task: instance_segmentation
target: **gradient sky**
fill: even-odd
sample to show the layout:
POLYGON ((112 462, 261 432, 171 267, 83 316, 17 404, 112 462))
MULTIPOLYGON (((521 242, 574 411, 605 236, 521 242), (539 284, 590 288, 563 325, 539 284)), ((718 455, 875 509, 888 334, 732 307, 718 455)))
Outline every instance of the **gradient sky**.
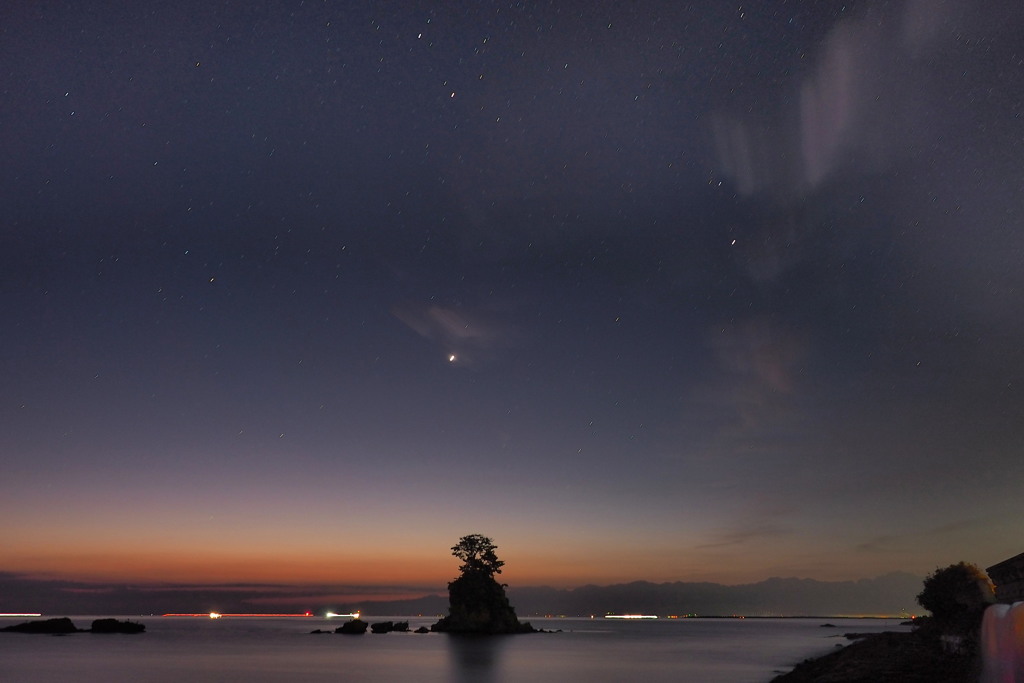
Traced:
POLYGON ((484 533, 497 542, 510 584, 567 586, 634 580, 748 582, 778 575, 849 580, 901 569, 922 574, 960 559, 988 566, 1024 549, 1024 50, 1024 4, 1008 0, 671 2, 307 2, 7 3, 0 16, 0 572, 83 581, 312 584, 392 591, 442 590, 459 565, 447 550, 464 533, 484 533))

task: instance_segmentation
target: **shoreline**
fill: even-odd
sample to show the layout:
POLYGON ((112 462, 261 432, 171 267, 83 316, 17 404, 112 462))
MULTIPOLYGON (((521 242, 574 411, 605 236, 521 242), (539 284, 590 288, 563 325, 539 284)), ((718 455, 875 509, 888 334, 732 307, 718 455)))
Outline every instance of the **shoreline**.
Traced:
POLYGON ((944 650, 938 640, 913 632, 886 632, 871 634, 843 634, 853 642, 839 646, 833 651, 815 658, 809 658, 795 665, 791 671, 775 676, 770 683, 883 683, 887 681, 898 681, 902 683, 975 683, 978 674, 976 662, 968 655, 951 653, 944 650))

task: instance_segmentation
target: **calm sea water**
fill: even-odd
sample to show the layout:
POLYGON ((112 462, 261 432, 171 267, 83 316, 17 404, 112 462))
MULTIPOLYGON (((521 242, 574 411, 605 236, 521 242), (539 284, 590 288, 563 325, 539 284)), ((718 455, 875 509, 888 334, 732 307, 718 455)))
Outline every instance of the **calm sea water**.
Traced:
MULTIPOLYGON (((146 633, 138 635, 94 635, 87 633, 58 636, 0 633, 0 681, 7 683, 214 682, 393 681, 499 683, 585 681, 600 683, 624 681, 718 683, 762 683, 807 657, 825 653, 845 641, 841 633, 907 629, 896 620, 856 619, 831 620, 838 628, 822 628, 823 619, 706 619, 621 621, 598 619, 530 619, 534 626, 562 632, 483 638, 454 637, 441 634, 388 633, 357 636, 309 634, 314 629, 333 630, 341 621, 318 618, 194 618, 130 617, 147 625, 146 633)), ((364 617, 365 621, 408 620, 412 629, 433 622, 434 618, 364 617)), ((88 628, 94 617, 72 617, 79 628, 88 628)), ((26 619, 1 619, 1 627, 26 619)))

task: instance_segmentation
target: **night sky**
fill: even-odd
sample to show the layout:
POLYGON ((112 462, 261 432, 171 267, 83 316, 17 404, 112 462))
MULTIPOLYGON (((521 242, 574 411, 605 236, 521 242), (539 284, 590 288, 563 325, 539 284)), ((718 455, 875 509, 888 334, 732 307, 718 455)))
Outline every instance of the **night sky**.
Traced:
POLYGON ((855 580, 897 570, 922 574, 960 559, 987 566, 1024 550, 1024 9, 1018 0, 662 2, 216 2, 6 3, 0 17, 0 570, 34 578, 113 582, 308 584, 395 595, 440 590, 458 569, 448 550, 464 533, 494 538, 510 584, 567 586, 635 580, 745 582, 776 576, 855 580))

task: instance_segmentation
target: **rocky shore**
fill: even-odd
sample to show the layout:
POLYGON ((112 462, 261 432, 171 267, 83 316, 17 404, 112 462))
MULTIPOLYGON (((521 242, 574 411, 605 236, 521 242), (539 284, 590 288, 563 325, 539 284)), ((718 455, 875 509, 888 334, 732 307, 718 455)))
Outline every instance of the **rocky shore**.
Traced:
POLYGON ((915 632, 907 633, 885 632, 870 635, 847 634, 854 642, 826 655, 800 663, 790 672, 773 678, 771 683, 974 683, 978 676, 977 666, 973 656, 945 651, 938 639, 915 632))

